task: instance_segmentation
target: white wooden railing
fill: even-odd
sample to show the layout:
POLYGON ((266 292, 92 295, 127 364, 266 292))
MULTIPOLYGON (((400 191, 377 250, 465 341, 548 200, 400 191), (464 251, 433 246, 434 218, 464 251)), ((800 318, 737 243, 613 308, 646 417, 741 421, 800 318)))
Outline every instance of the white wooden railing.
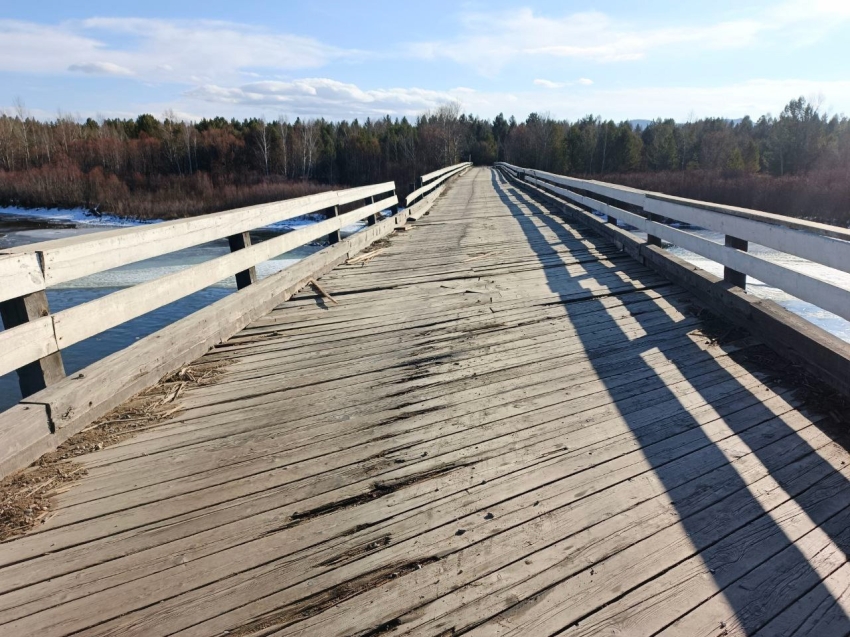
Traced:
POLYGON ((375 224, 379 212, 398 208, 394 182, 325 193, 196 217, 25 245, 5 251, 0 257, 0 304, 6 329, 0 333, 0 375, 40 361, 40 368, 21 373, 22 392, 28 396, 63 376, 61 358, 49 359, 62 349, 233 276, 240 290, 256 281, 254 268, 257 264, 324 237, 332 243, 338 242, 341 228, 366 219, 369 224, 375 224), (49 313, 43 291, 48 287, 121 266, 223 238, 229 238, 231 250, 228 254, 55 313, 49 313), (325 213, 326 219, 251 246, 249 231, 312 213, 325 213), (340 207, 361 204, 353 210, 341 212, 340 207))
POLYGON ((426 197, 451 178, 461 173, 472 166, 472 162, 462 162, 424 175, 418 179, 415 189, 406 196, 405 203, 405 207, 410 207, 415 203, 426 197))
POLYGON ((657 244, 664 240, 724 266, 724 280, 745 289, 747 275, 850 321, 850 290, 830 282, 792 269, 747 252, 749 241, 850 274, 850 230, 834 226, 752 210, 692 200, 591 180, 586 180, 523 168, 499 161, 497 167, 514 177, 557 196, 608 216, 609 221, 618 220, 647 234, 649 243, 657 244), (721 244, 690 232, 662 223, 663 218, 722 233, 726 243, 721 244))

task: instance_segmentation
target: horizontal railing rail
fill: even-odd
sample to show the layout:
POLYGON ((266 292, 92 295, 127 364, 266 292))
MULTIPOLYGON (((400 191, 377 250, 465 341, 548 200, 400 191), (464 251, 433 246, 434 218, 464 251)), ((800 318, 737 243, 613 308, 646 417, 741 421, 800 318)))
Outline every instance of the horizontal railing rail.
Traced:
POLYGON ((419 180, 419 187, 409 193, 405 199, 405 206, 409 208, 416 202, 427 196, 449 179, 459 174, 472 166, 472 162, 463 162, 423 175, 419 180))
MULTIPOLYGON (((5 250, 6 258, 16 255, 20 258, 30 255, 28 265, 41 284, 40 289, 114 268, 289 220, 304 215, 394 192, 394 181, 381 184, 328 192, 184 219, 89 234, 21 246, 5 250), (39 259, 31 258, 34 253, 39 259)), ((9 298, 3 276, 5 268, 0 264, 0 301, 9 298)))
POLYGON ((430 181, 446 174, 471 165, 471 162, 462 162, 457 164, 442 168, 427 174, 420 176, 420 185, 424 185, 430 181))
POLYGON ((241 289, 256 281, 255 266, 296 248, 326 237, 333 243, 338 242, 341 228, 365 220, 370 225, 376 223, 379 211, 399 209, 393 181, 382 184, 322 193, 299 198, 196 217, 25 245, 4 251, 0 256, 0 306, 5 328, 0 334, 0 375, 18 369, 23 396, 34 393, 64 375, 60 357, 50 362, 45 360, 63 349, 233 276, 237 278, 237 287, 241 289), (117 291, 100 298, 51 314, 44 295, 48 287, 114 268, 225 238, 229 240, 231 252, 167 275, 117 291), (250 231, 313 213, 324 213, 325 219, 251 245, 250 231), (340 207, 361 204, 351 211, 340 213, 340 207), (39 361, 41 369, 26 367, 39 361))
POLYGON ((615 219, 646 233, 650 244, 666 241, 724 266, 724 280, 745 289, 747 275, 850 321, 850 290, 835 284, 747 252, 751 242, 850 274, 850 231, 839 227, 752 210, 692 200, 595 181, 569 177, 498 162, 497 167, 514 177, 594 211, 604 213, 610 221, 615 219), (663 218, 721 233, 726 238, 723 244, 664 223, 663 218))

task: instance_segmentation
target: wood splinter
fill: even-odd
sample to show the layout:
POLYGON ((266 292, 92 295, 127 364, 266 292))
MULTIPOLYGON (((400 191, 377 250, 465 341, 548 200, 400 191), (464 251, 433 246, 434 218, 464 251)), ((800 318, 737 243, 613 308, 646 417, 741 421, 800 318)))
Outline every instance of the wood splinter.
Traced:
POLYGON ((381 248, 371 252, 365 253, 350 259, 347 262, 347 264, 351 264, 364 263, 370 260, 385 251, 385 248, 381 248))
POLYGON ((315 291, 323 297, 332 302, 333 304, 338 305, 339 303, 323 288, 319 284, 315 279, 309 279, 308 283, 315 291))

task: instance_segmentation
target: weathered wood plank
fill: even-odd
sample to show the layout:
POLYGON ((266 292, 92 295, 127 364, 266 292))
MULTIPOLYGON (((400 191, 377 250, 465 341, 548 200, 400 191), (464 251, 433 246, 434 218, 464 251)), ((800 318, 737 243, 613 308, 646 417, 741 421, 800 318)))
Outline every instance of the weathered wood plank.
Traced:
POLYGON ((44 277, 37 256, 33 251, 20 254, 0 254, 0 302, 24 296, 45 289, 44 277))
POLYGON ((0 332, 0 375, 13 371, 31 362, 47 356, 59 350, 54 337, 52 318, 46 315, 31 322, 24 323, 0 332))
POLYGON ((45 291, 41 290, 16 298, 0 302, 0 314, 6 331, 2 332, 5 347, 0 349, 0 367, 6 370, 17 369, 18 381, 22 396, 26 397, 60 381, 65 375, 63 362, 58 347, 53 320, 49 315, 49 306, 45 291), (28 338, 38 338, 38 341, 24 341, 28 338))
POLYGON ((18 404, 0 413, 0 439, 2 443, 0 447, 0 475, 7 475, 37 460, 40 456, 54 448, 50 443, 51 430, 47 410, 44 405, 28 405, 18 404))

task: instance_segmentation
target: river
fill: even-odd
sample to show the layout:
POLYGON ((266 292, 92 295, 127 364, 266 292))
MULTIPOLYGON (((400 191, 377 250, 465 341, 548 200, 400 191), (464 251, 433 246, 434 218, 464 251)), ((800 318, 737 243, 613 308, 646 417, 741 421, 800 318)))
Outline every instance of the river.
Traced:
MULTIPOLYGON (((229 253, 227 240, 220 240, 89 276, 51 288, 47 293, 51 311, 57 311, 98 298, 119 289, 141 283, 229 253)), ((99 359, 131 344, 135 341, 235 291, 235 283, 232 277, 215 285, 151 312, 66 349, 62 352, 66 373, 71 374, 99 359)), ((0 208, 0 249, 84 233, 99 232, 121 226, 139 225, 135 222, 109 216, 93 217, 80 210, 24 210, 12 208, 0 208)), ((748 282, 748 291, 758 297, 770 299, 850 343, 850 322, 751 278, 748 282)), ((845 273, 751 243, 750 252, 850 290, 850 274, 845 273)), ((319 250, 320 245, 302 247, 256 266, 259 278, 263 278, 319 250)), ((21 399, 16 376, 12 373, 0 377, 0 410, 6 409, 21 399)), ((722 266, 677 247, 668 247, 672 253, 716 275, 722 276, 722 266)), ((251 234, 255 242, 309 223, 309 219, 296 219, 251 234)), ((723 242, 723 235, 689 227, 688 231, 718 242, 723 242)), ((361 226, 352 226, 343 230, 344 234, 355 231, 361 226)))

